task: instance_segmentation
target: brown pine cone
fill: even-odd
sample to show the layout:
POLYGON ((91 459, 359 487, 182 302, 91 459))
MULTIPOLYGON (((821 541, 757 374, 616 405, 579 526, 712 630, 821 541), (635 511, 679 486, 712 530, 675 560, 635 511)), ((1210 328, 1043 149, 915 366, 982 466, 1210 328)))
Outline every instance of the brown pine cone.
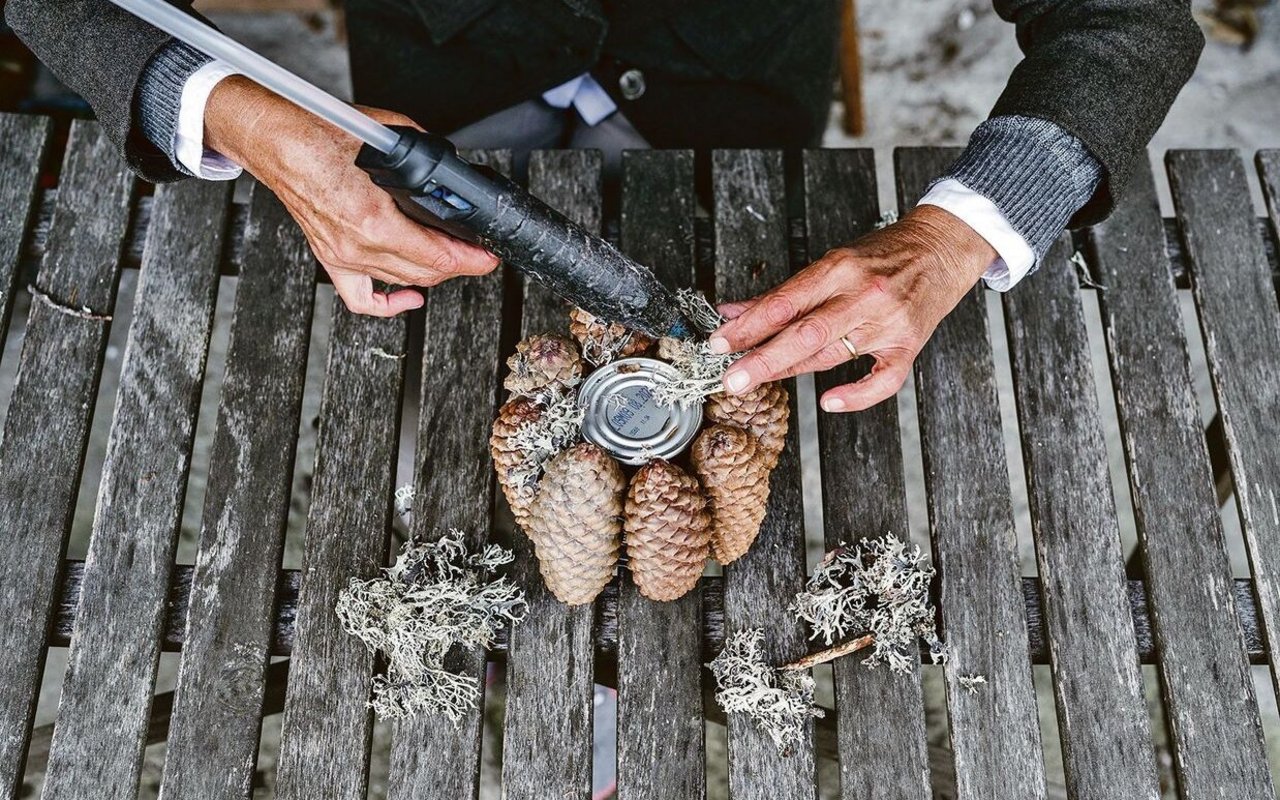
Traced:
POLYGON ((580 308, 575 307, 570 310, 570 331, 579 344, 585 359, 597 367, 617 359, 630 357, 642 353, 653 344, 653 340, 639 332, 630 330, 616 323, 606 324, 588 312, 580 308))
POLYGON ((528 453, 515 447, 510 440, 524 425, 538 421, 544 409, 528 397, 514 397, 502 406, 494 423, 490 443, 491 453, 498 479, 517 523, 524 530, 528 529, 529 509, 537 490, 537 466, 531 467, 528 453))
POLYGON ((719 563, 728 564, 745 554, 758 535, 767 508, 770 472, 760 446, 752 434, 742 429, 722 424, 716 424, 706 429, 694 442, 691 452, 692 465, 706 492, 712 513, 711 552, 719 563))
POLYGON ((629 565, 636 586, 643 596, 659 601, 676 600, 697 585, 709 552, 711 519, 706 499, 697 480, 669 462, 659 459, 640 468, 632 479, 625 506, 624 533, 629 565))
POLYGON ((623 501, 626 479, 619 465, 603 450, 594 444, 580 443, 558 454, 548 462, 531 509, 531 524, 527 531, 535 543, 540 569, 547 586, 558 599, 569 605, 587 603, 594 599, 611 579, 618 560, 621 538, 623 501))
POLYGON ((735 395, 722 392, 710 396, 705 403, 704 412, 707 419, 716 423, 722 423, 748 430, 757 438, 770 470, 774 468, 785 445, 789 416, 789 394, 781 382, 771 382, 756 386, 745 394, 735 395))
POLYGON ((547 389, 562 391, 574 387, 581 381, 583 373, 583 363, 576 344, 568 337, 552 334, 541 334, 526 338, 517 344, 516 352, 506 360, 510 371, 504 382, 505 389, 517 395, 533 396, 547 389))

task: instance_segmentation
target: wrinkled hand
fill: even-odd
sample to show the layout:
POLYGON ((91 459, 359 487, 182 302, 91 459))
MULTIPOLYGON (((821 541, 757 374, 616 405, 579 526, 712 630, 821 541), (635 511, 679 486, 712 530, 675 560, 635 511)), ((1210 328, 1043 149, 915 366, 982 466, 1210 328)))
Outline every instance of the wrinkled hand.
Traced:
POLYGON ((829 389, 821 398, 822 409, 831 412, 864 410, 894 395, 904 382, 915 359, 943 317, 953 309, 997 257, 990 245, 960 219, 935 206, 918 206, 898 222, 830 252, 781 285, 756 298, 740 303, 728 303, 719 308, 728 321, 711 336, 710 347, 718 353, 736 352, 756 347, 725 374, 725 389, 739 394, 758 384, 807 372, 827 370, 853 357, 839 337, 845 336, 859 354, 874 358, 873 370, 858 382, 829 389))
MULTIPOLYGON (((386 317, 422 306, 422 294, 410 287, 385 293, 374 289, 373 279, 394 285, 428 287, 454 276, 483 274, 495 269, 499 260, 489 251, 419 225, 400 212, 391 196, 373 184, 367 173, 354 164, 360 142, 243 77, 234 76, 221 81, 210 96, 205 115, 206 145, 243 166, 276 194, 301 227, 317 259, 327 271, 339 296, 352 312, 386 317)), ((388 111, 366 108, 364 112, 387 125, 415 125, 407 118, 388 111)))

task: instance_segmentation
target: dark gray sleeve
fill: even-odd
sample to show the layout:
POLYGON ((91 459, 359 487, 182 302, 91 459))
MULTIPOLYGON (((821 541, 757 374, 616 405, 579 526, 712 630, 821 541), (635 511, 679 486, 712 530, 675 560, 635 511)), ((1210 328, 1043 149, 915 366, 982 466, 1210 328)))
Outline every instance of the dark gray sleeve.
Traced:
POLYGON ((992 111, 992 117, 1017 116, 1048 120, 1076 137, 1103 166, 1102 178, 1089 200, 1072 216, 1072 227, 1097 222, 1112 210, 1138 160, 1146 157, 1146 147, 1184 84, 1191 78, 1205 40, 1191 13, 1188 0, 993 0, 996 11, 1004 19, 1015 24, 1019 44, 1025 54, 992 111))
POLYGON ((1026 116, 1002 116, 989 119, 977 128, 961 157, 937 180, 952 179, 992 201, 1012 228, 1026 241, 1035 255, 1037 266, 1074 214, 1093 197, 1102 181, 1103 167, 1081 140, 1052 122, 1026 116))
POLYGON ((212 58, 176 39, 160 49, 148 63, 140 78, 135 100, 138 124, 146 140, 167 157, 172 168, 183 175, 193 174, 179 162, 176 152, 176 136, 183 89, 188 79, 212 58))
MULTIPOLYGON (((118 146, 128 162, 142 177, 155 181, 173 180, 183 176, 174 166, 170 156, 150 142, 142 127, 137 100, 142 77, 154 57, 173 40, 169 35, 136 18, 106 0, 9 0, 5 8, 5 19, 19 37, 56 76, 90 103, 109 138, 118 146)), ((189 1, 181 0, 173 4, 189 9, 189 1)))

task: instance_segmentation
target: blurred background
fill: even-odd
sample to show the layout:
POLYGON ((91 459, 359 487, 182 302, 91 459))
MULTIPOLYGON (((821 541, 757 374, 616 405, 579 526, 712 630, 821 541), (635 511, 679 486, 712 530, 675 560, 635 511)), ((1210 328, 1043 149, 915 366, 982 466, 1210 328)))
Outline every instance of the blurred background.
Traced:
MULTIPOLYGON (((960 145, 987 114, 1020 56, 1011 27, 998 18, 986 0, 857 0, 843 48, 857 55, 856 70, 834 84, 826 147, 874 147, 880 172, 881 207, 895 208, 890 168, 894 145, 960 145)), ((1233 148, 1250 161, 1259 147, 1280 147, 1280 7, 1271 0, 1196 0, 1192 5, 1208 39, 1200 65, 1150 147, 1165 215, 1172 215, 1161 161, 1169 148, 1233 148)), ((203 0, 195 5, 228 34, 338 96, 351 97, 341 3, 324 0, 203 0)), ((63 137, 71 119, 92 116, 89 108, 42 67, 8 30, 0 24, 0 110, 53 115, 63 137)), ((82 558, 87 548, 96 491, 95 465, 101 464, 136 277, 129 269, 123 279, 68 558, 82 558)), ((318 295, 285 567, 300 568, 321 382, 332 291, 325 285, 318 295)), ((234 286, 234 277, 223 281, 178 559, 193 563, 234 286)), ((1132 553, 1136 538, 1095 301, 1085 301, 1125 549, 1132 553)), ((1001 402, 1024 575, 1036 575, 1004 336, 993 336, 1002 390, 1001 402)), ((913 393, 909 385, 899 396, 912 538, 927 550, 928 534, 913 393)), ((614 704, 611 689, 597 688, 597 797, 612 797, 614 704)), ((1045 752, 1051 784, 1050 797, 1065 797, 1048 667, 1036 666, 1045 752)), ((494 668, 486 696, 485 775, 496 776, 500 759, 503 675, 494 668)), ((924 669, 932 748, 947 760, 946 712, 940 671, 924 669)), ((1280 773, 1280 720, 1266 667, 1253 668, 1275 775, 1280 773)), ((11 331, 0 366, 0 414, 7 408, 25 317, 25 294, 16 299, 11 331)), ((256 798, 272 798, 280 719, 278 713, 264 722, 256 798)), ((1215 410, 1193 307, 1184 307, 1199 398, 1207 426, 1215 410)), ((65 652, 51 650, 36 725, 47 733, 56 716, 65 652)), ((723 727, 708 723, 708 798, 726 798, 723 727)), ((817 470, 811 380, 800 380, 802 452, 806 470, 817 470)), ((383 798, 389 742, 388 727, 379 724, 375 734, 370 798, 383 798)), ((1237 577, 1249 575, 1235 509, 1228 503, 1222 513, 1237 577)), ((148 747, 142 797, 155 797, 164 757, 164 744, 148 747)), ((821 554, 820 498, 806 494, 806 526, 814 562, 821 554)), ((1157 737, 1165 730, 1154 667, 1143 667, 1157 737)), ((157 691, 172 691, 178 654, 163 655, 157 691)), ((39 797, 43 765, 31 762, 22 796, 39 797)), ((837 780, 832 762, 820 763, 822 796, 834 796, 837 780)), ((829 672, 818 671, 821 701, 831 706, 829 672)), ((500 787, 490 778, 481 790, 484 799, 500 797, 500 787)), ((991 298, 992 327, 998 332, 1002 313, 998 300, 991 298)), ((1169 775, 1169 750, 1159 741, 1162 774, 1169 775)), ((1253 170, 1247 170, 1260 214, 1261 196, 1253 170)), ((805 481, 807 491, 816 491, 817 478, 805 481)), ((949 796, 940 782, 939 797, 949 796)))

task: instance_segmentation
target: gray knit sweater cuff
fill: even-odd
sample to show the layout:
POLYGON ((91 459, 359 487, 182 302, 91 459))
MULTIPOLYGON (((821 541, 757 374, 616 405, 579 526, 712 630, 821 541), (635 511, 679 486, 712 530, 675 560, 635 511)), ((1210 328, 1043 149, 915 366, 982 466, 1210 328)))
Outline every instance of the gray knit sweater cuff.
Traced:
POLYGON ((167 156, 174 168, 186 175, 193 174, 178 161, 176 151, 176 139, 182 94, 186 82, 194 73, 211 60, 209 56, 175 39, 163 47, 153 56, 140 77, 137 96, 139 125, 145 138, 167 156))
POLYGON ((985 121, 975 130, 966 149, 948 171, 934 182, 951 178, 992 201, 1015 231, 1019 233, 1034 252, 1037 266, 1072 217, 1094 194, 1102 178, 1103 167, 1078 138, 1052 122, 1024 116, 998 116, 985 121))

